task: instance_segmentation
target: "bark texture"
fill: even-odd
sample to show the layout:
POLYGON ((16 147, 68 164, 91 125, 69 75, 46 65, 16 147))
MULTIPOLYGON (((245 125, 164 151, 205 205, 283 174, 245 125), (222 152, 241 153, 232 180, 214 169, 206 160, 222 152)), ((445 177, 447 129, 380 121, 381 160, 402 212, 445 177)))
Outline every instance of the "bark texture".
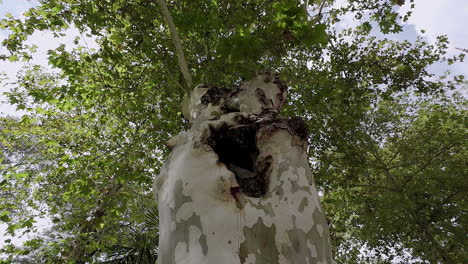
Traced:
POLYGON ((265 264, 288 263, 332 263, 328 226, 321 206, 313 177, 310 170, 306 153, 307 143, 307 127, 301 118, 282 118, 277 115, 286 100, 287 88, 274 74, 263 74, 233 90, 223 88, 198 86, 192 93, 189 105, 188 114, 192 127, 188 132, 173 138, 169 142, 172 152, 154 183, 160 212, 159 264, 193 264, 246 263, 265 264))

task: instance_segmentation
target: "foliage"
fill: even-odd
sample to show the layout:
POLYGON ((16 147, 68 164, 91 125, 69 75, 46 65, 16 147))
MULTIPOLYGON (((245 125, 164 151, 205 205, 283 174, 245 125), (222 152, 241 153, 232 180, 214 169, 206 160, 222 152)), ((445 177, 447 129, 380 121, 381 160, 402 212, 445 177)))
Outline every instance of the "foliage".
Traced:
MULTIPOLYGON (((332 229, 336 260, 340 263, 364 262, 366 258, 384 262, 409 259, 407 254, 435 263, 456 263, 466 259, 466 239, 463 234, 467 227, 464 171, 466 171, 466 100, 452 91, 467 86, 462 75, 451 80, 433 76, 427 69, 432 64, 445 61, 452 63, 463 59, 462 55, 450 58, 446 56, 448 40, 441 36, 434 45, 423 40, 398 42, 370 36, 372 26, 384 33, 401 32, 401 22, 394 7, 403 1, 384 0, 348 1, 338 8, 331 0, 315 1, 284 0, 280 1, 182 0, 167 3, 174 18, 195 83, 232 87, 264 71, 278 72, 289 86, 290 99, 283 115, 301 115, 307 120, 310 130, 310 157, 332 229), (353 14, 360 24, 356 29, 338 31, 334 26, 343 14, 353 14)), ((52 72, 34 64, 23 70, 15 87, 8 95, 9 102, 29 113, 20 118, 1 117, 0 220, 8 225, 7 231, 11 236, 34 231, 37 218, 45 215, 53 221, 52 233, 34 238, 20 247, 7 243, 3 250, 5 263, 17 261, 20 255, 36 256, 36 263, 134 262, 143 263, 139 257, 145 256, 148 263, 154 262, 155 249, 150 247, 157 238, 157 231, 149 224, 157 218, 152 211, 144 210, 154 206, 151 183, 167 153, 165 142, 188 127, 182 119, 180 107, 186 88, 178 68, 170 35, 155 1, 147 0, 122 1, 42 0, 39 5, 27 11, 24 19, 10 17, 0 20, 0 27, 12 32, 1 44, 10 52, 0 57, 11 61, 28 60, 34 55, 33 48, 24 41, 37 30, 50 30, 61 36, 71 27, 96 39, 100 49, 94 50, 79 44, 79 36, 73 46, 62 46, 48 52, 49 64, 58 71, 52 72)))
MULTIPOLYGON (((366 121, 350 135, 351 144, 339 146, 332 151, 323 152, 319 160, 317 174, 321 180, 326 181, 324 202, 332 221, 333 239, 342 245, 337 254, 337 259, 347 259, 353 255, 358 259, 360 245, 365 244, 368 250, 365 254, 367 258, 375 258, 386 254, 391 261, 396 256, 405 256, 404 249, 412 249, 411 254, 433 263, 455 263, 467 257, 464 247, 468 242, 463 232, 467 222, 466 201, 465 195, 468 187, 466 183, 466 123, 468 116, 460 97, 455 97, 452 102, 447 98, 432 98, 413 102, 408 99, 402 99, 397 103, 385 102, 369 111, 366 121), (391 254, 391 250, 398 252, 391 254)), ((342 137, 341 131, 337 131, 337 137, 342 137)))
POLYGON ((157 259, 157 250, 155 246, 158 242, 159 217, 157 207, 152 205, 147 211, 143 228, 138 230, 132 230, 132 232, 122 234, 122 236, 117 243, 107 249, 106 259, 110 259, 102 263, 116 263, 118 264, 131 263, 154 264, 157 259))

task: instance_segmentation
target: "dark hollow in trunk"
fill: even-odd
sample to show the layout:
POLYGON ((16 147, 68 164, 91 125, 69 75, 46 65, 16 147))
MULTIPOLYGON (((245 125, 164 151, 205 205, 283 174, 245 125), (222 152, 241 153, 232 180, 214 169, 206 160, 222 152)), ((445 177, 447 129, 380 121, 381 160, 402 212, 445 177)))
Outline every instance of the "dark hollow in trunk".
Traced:
POLYGON ((240 186, 240 191, 248 196, 255 197, 260 197, 266 194, 268 188, 264 173, 259 171, 257 167, 257 159, 259 155, 259 150, 256 144, 256 137, 257 129, 255 125, 238 125, 240 126, 231 127, 225 126, 218 128, 211 128, 210 145, 218 156, 220 162, 224 163, 228 169, 234 173, 240 186))

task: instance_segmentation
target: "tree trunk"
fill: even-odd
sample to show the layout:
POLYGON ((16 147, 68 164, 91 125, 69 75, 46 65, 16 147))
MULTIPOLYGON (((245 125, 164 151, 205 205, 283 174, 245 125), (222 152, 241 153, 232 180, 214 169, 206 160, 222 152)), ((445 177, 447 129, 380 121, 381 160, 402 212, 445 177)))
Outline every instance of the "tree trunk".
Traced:
POLYGON ((189 131, 170 140, 169 147, 173 148, 155 183, 160 216, 159 264, 192 264, 249 263, 263 264, 286 263, 332 263, 329 232, 324 213, 320 205, 315 183, 309 167, 306 151, 308 134, 306 124, 299 118, 282 118, 277 115, 286 99, 286 87, 274 74, 264 74, 231 91, 223 88, 197 86, 191 94, 188 115, 192 126, 189 131))

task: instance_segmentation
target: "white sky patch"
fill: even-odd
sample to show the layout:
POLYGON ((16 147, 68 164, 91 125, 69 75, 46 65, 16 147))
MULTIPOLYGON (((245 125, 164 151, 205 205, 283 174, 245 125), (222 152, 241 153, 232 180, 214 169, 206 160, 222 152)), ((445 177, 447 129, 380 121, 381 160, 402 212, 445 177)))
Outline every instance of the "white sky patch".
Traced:
MULTIPOLYGON (((385 38, 397 41, 408 40, 412 42, 419 36, 424 38, 429 44, 433 44, 437 41, 437 36, 444 35, 448 36, 449 41, 448 52, 447 56, 453 56, 462 52, 455 48, 468 49, 468 30, 466 30, 466 22, 468 18, 468 0, 453 0, 449 1, 439 0, 414 0, 415 8, 411 10, 412 13, 408 21, 403 22, 403 32, 396 34, 382 34, 376 29, 377 25, 373 22, 374 28, 371 34, 381 39, 385 38), (421 33, 423 29, 425 33, 421 33)), ((437 77, 449 69, 456 75, 462 74, 468 77, 468 57, 467 61, 462 63, 456 63, 450 66, 442 62, 438 62, 428 68, 429 72, 436 74, 437 77)), ((360 24, 359 20, 355 19, 352 12, 340 17, 341 21, 335 25, 336 30, 341 30, 354 27, 360 24)), ((394 5, 402 17, 410 10, 411 5, 410 0, 406 0, 406 3, 401 7, 394 5)), ((337 0, 333 6, 335 8, 346 5, 347 0, 337 0)))
MULTIPOLYGON (((65 31, 66 37, 54 37, 52 32, 42 31, 35 32, 25 43, 28 45, 34 44, 38 46, 37 50, 33 55, 33 59, 28 62, 19 61, 15 62, 5 61, 0 61, 0 73, 6 74, 7 80, 5 83, 0 83, 0 114, 16 115, 16 116, 24 114, 26 113, 23 111, 16 111, 14 106, 4 103, 5 97, 2 93, 9 91, 14 86, 17 79, 17 76, 24 67, 28 65, 40 65, 47 68, 51 71, 55 71, 48 64, 48 50, 53 50, 59 47, 60 44, 65 44, 67 48, 66 50, 70 51, 75 44, 73 44, 74 38, 78 36, 80 37, 79 45, 88 46, 92 49, 98 47, 94 40, 86 37, 75 28, 65 31)), ((0 41, 7 37, 1 33, 0 33, 0 41)), ((0 51, 5 51, 1 47, 0 51)))
MULTIPOLYGON (((422 35, 428 39, 432 43, 436 42, 437 36, 443 35, 447 35, 450 42, 448 52, 449 55, 454 55, 461 52, 455 48, 468 49, 468 32, 467 28, 468 10, 468 0, 453 0, 449 1, 445 0, 414 0, 415 7, 412 11, 412 14, 407 22, 407 25, 414 26, 417 31, 421 32, 422 29, 426 32, 422 35)), ((453 70, 455 74, 462 74, 468 77, 468 61, 461 63, 457 63, 453 65, 453 70)), ((407 3, 399 9, 400 15, 404 15, 410 8, 409 0, 406 0, 407 3)))
MULTIPOLYGON (((426 35, 433 43, 438 35, 448 35, 452 47, 468 48, 468 35, 467 24, 466 24, 468 16, 468 0, 453 0, 449 1, 437 0, 415 0, 415 8, 407 23, 415 26, 417 30, 426 30, 426 35)), ((400 14, 406 13, 410 7, 408 2, 400 10, 400 14)))
MULTIPOLYGON (((0 74, 6 74, 7 81, 0 82, 0 115, 9 115, 20 116, 26 113, 23 111, 16 111, 15 107, 6 103, 6 97, 2 94, 9 91, 15 84, 17 76, 21 69, 28 65, 39 65, 49 68, 52 72, 52 68, 48 64, 48 50, 53 50, 59 47, 60 44, 65 44, 67 50, 69 51, 77 45, 73 43, 75 38, 79 37, 78 45, 84 46, 90 49, 97 49, 98 45, 94 38, 87 37, 85 33, 81 34, 76 28, 72 27, 64 32, 65 37, 55 37, 51 31, 36 31, 24 44, 31 45, 35 45, 38 47, 31 61, 27 62, 17 61, 19 62, 0 61, 0 74)), ((28 9, 37 5, 37 1, 17 0, 4 0, 3 4, 0 4, 0 18, 4 18, 7 13, 12 13, 15 17, 24 18, 21 14, 28 9)), ((7 38, 10 32, 6 30, 0 30, 0 42, 7 38)), ((6 48, 0 46, 0 53, 7 54, 6 48)))
MULTIPOLYGON (((34 2, 23 0, 3 0, 3 2, 0 6, 0 18, 4 18, 7 14, 11 14, 15 17, 23 17, 21 14, 26 10, 34 6, 34 2)), ((4 92, 9 91, 10 87, 4 83, 7 81, 0 81, 0 115, 20 115, 25 113, 15 111, 15 107, 5 103, 6 98, 3 94, 4 92)), ((22 67, 20 62, 0 61, 0 80, 5 77, 1 75, 6 73, 6 79, 11 80, 15 78, 17 73, 22 67)), ((4 30, 0 30, 0 42, 4 40, 8 35, 10 31, 4 30)), ((0 53, 4 53, 5 49, 4 47, 0 46, 0 53)))
MULTIPOLYGON (((350 28, 354 27, 358 25, 358 21, 354 18, 354 13, 353 15, 351 12, 344 15, 340 16, 340 21, 334 25, 337 30, 341 30, 350 28)), ((330 7, 334 9, 346 6, 348 1, 344 0, 336 0, 332 6, 330 7)))
POLYGON ((36 223, 34 223, 34 226, 37 227, 37 232, 34 232, 26 233, 22 235, 18 236, 18 234, 21 234, 22 230, 18 230, 17 232, 17 236, 13 237, 9 235, 6 234, 6 230, 7 226, 6 224, 0 223, 0 248, 4 246, 6 244, 4 240, 11 240, 11 243, 18 246, 22 244, 24 242, 34 238, 37 237, 37 234, 41 234, 43 231, 52 226, 52 220, 47 217, 37 217, 39 218, 35 218, 36 223))

